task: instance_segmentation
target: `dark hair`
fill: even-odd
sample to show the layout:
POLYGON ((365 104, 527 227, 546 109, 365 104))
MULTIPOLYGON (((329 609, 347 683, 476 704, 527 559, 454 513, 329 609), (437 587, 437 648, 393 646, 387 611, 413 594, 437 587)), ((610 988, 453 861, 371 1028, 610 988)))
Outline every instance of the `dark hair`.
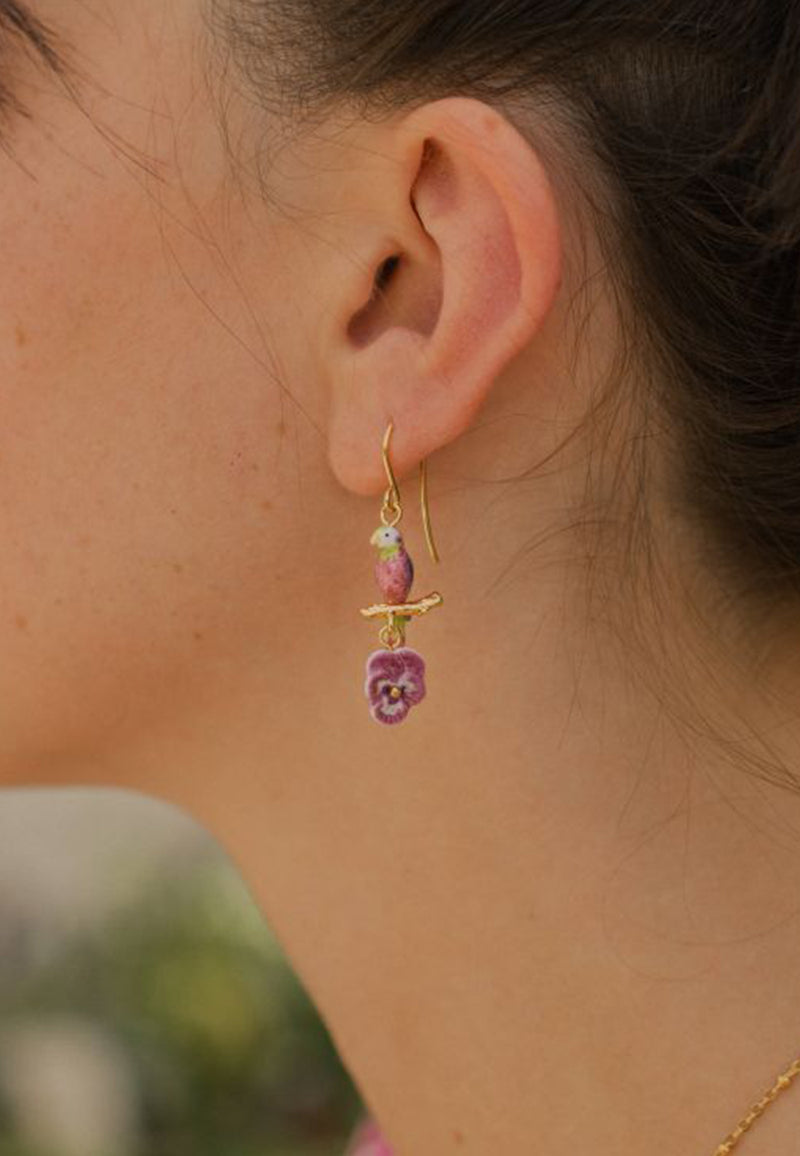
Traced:
MULTIPOLYGON (((38 62, 57 74, 65 72, 64 60, 54 34, 45 23, 30 12, 26 5, 18 0, 0 0, 0 121, 6 126, 14 116, 28 116, 29 112, 10 78, 15 60, 20 50, 30 50, 38 62)), ((8 147, 8 141, 2 141, 3 147, 8 147)))
POLYGON ((789 0, 375 0, 214 0, 215 17, 246 76, 283 107, 311 109, 344 100, 379 111, 459 92, 496 103, 526 95, 555 95, 570 112, 586 150, 595 152, 612 193, 613 238, 608 255, 638 308, 632 311, 662 372, 647 383, 657 389, 680 450, 673 485, 683 508, 700 526, 712 571, 747 591, 755 605, 791 604, 800 592, 800 2, 789 0))

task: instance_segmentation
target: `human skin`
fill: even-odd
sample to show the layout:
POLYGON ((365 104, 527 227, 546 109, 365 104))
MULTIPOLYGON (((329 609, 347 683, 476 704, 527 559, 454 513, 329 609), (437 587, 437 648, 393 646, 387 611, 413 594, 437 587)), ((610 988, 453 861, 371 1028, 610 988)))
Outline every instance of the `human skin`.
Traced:
MULTIPOLYGON (((553 125, 534 124, 534 148, 498 113, 467 99, 433 102, 372 122, 340 117, 290 137, 257 106, 210 36, 197 0, 37 0, 33 10, 77 46, 85 78, 77 101, 33 64, 17 61, 15 83, 33 116, 13 124, 13 154, 0 153, 4 194, 0 220, 0 777, 7 785, 88 783, 143 791, 192 813, 231 854, 325 1018, 350 1069, 399 1156, 589 1149, 595 1156, 709 1153, 800 1049, 800 941, 796 921, 798 796, 744 776, 702 732, 682 729, 669 689, 741 746, 763 732, 792 766, 800 754, 793 634, 744 652, 663 483, 668 450, 655 436, 648 508, 664 569, 653 602, 622 599, 641 562, 608 534, 587 554, 582 511, 591 441, 577 435, 553 460, 548 457, 584 416, 621 340, 616 303, 575 189, 558 157, 553 125), (363 662, 378 640, 358 609, 374 600, 372 535, 385 483, 379 448, 389 414, 396 420, 392 454, 406 512, 400 527, 417 566, 415 593, 441 590, 445 604, 409 627, 408 640, 427 660, 428 695, 400 727, 376 726, 363 695, 363 662), (417 462, 429 458, 431 512, 442 564, 427 559, 417 508, 417 462), (382 259, 403 254, 383 303, 366 304, 382 259), (437 142, 439 161, 421 166, 424 140, 437 142), (579 323, 571 306, 579 290, 589 307, 579 323)), ((593 459, 594 494, 621 523, 626 515, 625 452, 635 416, 621 407, 616 428, 593 459)), ((798 1153, 798 1093, 790 1089, 747 1136, 750 1156, 798 1153)))

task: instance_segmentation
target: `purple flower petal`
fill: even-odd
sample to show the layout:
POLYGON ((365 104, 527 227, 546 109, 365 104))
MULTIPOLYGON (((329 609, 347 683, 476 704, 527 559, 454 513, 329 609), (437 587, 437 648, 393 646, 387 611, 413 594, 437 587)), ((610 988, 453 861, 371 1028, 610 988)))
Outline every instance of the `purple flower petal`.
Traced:
POLYGON ((410 705, 404 698, 392 699, 385 697, 380 701, 370 704, 370 711, 373 718, 378 722, 388 724, 395 724, 403 721, 410 710, 410 705))
POLYGON ((403 692, 403 699, 410 705, 415 705, 422 701, 425 696, 426 690, 424 679, 415 680, 405 673, 399 681, 398 685, 400 686, 403 692))
POLYGON ((421 655, 410 647, 402 647, 395 650, 394 653, 397 657, 402 658, 405 670, 417 681, 424 682, 425 668, 425 663, 421 655))
POLYGON ((380 673, 385 677, 395 680, 402 674, 405 668, 405 663, 401 655, 403 647, 395 651, 384 648, 372 652, 367 658, 367 674, 373 674, 380 673))
POLYGON ((364 689, 369 702, 372 716, 376 721, 393 724, 402 721, 406 716, 411 706, 421 702, 426 692, 424 673, 425 663, 421 656, 411 648, 402 647, 394 650, 385 648, 372 652, 367 659, 364 689), (400 690, 400 695, 392 694, 392 690, 400 690))
POLYGON ((376 705, 384 701, 386 697, 386 689, 396 685, 394 681, 386 678, 383 674, 377 673, 368 678, 365 685, 365 692, 369 700, 371 705, 376 705))

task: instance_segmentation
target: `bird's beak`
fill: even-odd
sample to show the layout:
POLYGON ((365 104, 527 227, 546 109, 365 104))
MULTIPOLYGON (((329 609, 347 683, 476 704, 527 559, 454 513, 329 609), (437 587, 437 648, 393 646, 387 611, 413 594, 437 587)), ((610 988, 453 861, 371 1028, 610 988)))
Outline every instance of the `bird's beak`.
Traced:
POLYGON ((380 531, 378 528, 373 533, 370 539, 370 544, 377 546, 378 544, 378 535, 380 531))

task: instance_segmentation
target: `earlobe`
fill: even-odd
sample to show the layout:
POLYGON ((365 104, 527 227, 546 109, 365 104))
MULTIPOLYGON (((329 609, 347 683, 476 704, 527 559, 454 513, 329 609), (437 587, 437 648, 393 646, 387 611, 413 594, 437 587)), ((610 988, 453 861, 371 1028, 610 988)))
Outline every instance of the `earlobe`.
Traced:
MULTIPOLYGON (((397 162, 387 170, 386 181, 405 181, 406 200, 387 195, 385 205, 411 205, 401 219, 385 221, 386 233, 398 237, 395 251, 377 267, 374 291, 351 316, 331 367, 330 463, 340 482, 357 493, 374 495, 384 482, 378 447, 389 416, 395 420, 394 462, 400 476, 467 428, 507 364, 533 338, 550 310, 559 283, 561 251, 558 217, 551 185, 535 150, 509 121, 489 106, 471 98, 452 97, 418 107, 390 131, 397 162)), ((380 203, 380 189, 376 188, 376 209, 380 203)))

